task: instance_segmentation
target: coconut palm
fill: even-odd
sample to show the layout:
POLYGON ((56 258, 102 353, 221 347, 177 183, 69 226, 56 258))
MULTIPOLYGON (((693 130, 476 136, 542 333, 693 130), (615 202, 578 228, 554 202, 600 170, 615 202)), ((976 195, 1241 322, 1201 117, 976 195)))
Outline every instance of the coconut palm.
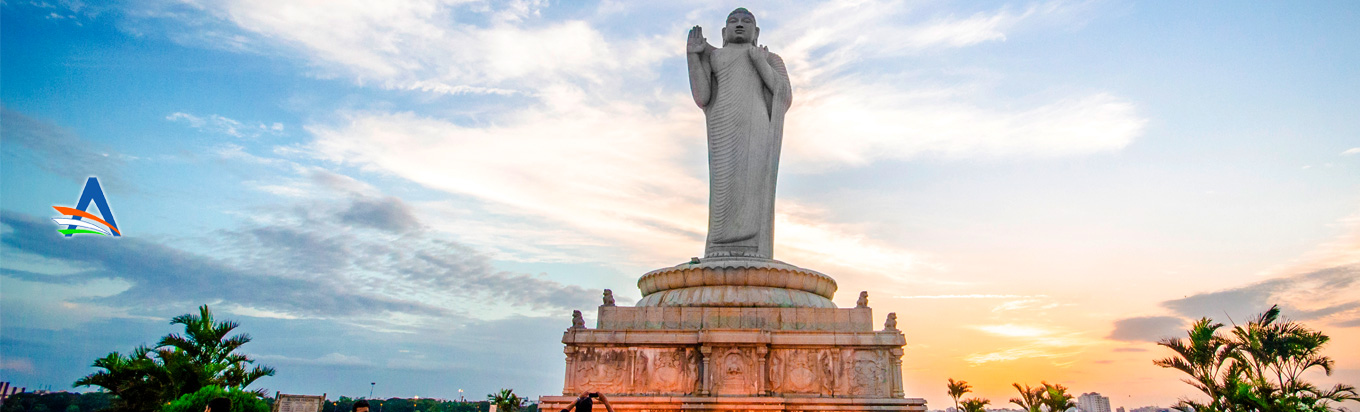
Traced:
POLYGON ((959 410, 960 406, 959 401, 961 397, 967 393, 971 392, 971 386, 965 381, 956 381, 949 377, 947 387, 948 393, 952 398, 954 402, 954 407, 956 411, 959 410))
POLYGON ((1042 403, 1044 392, 1044 387, 1038 387, 1032 388, 1026 384, 1023 388, 1017 383, 1013 383, 1013 387, 1020 393, 1020 398, 1010 398, 1010 402, 1019 406, 1027 412, 1041 412, 1040 407, 1042 403))

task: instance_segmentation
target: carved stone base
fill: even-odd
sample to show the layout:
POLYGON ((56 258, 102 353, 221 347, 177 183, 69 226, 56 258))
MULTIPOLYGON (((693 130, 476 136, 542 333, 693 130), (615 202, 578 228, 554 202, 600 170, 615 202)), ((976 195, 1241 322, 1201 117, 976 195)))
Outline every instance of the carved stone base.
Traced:
POLYGON ((771 259, 730 257, 710 258, 648 272, 639 279, 638 286, 644 297, 637 303, 638 307, 678 306, 685 307, 779 307, 836 308, 831 299, 837 288, 835 281, 827 275, 771 259))
POLYGON ((808 397, 867 399, 902 399, 901 360, 905 337, 896 328, 877 331, 872 329, 870 309, 633 307, 600 306, 597 329, 573 328, 563 333, 567 367, 563 393, 602 392, 610 395, 671 396, 688 399, 716 396, 753 397, 782 405, 791 405, 783 398, 808 397))
MULTIPOLYGON (((676 397, 654 396, 610 396, 609 400, 616 412, 701 412, 712 411, 735 412, 756 411, 769 412, 822 411, 891 411, 924 412, 926 408, 925 400, 920 398, 891 399, 879 398, 830 398, 808 397, 676 397)), ((540 396, 539 410, 545 412, 556 412, 566 408, 575 400, 576 396, 540 396)), ((604 411, 603 406, 596 402, 594 411, 604 411)))

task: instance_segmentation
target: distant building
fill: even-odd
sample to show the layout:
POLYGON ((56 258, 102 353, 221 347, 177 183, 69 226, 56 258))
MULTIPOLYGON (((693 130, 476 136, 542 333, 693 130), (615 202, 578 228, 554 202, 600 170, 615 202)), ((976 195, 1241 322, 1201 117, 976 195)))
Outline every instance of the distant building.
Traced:
POLYGON ((1116 408, 1116 412, 1126 412, 1124 407, 1121 406, 1121 407, 1116 408))
POLYGON ((1085 412, 1112 412, 1110 407, 1109 398, 1101 395, 1098 393, 1093 392, 1089 393, 1085 393, 1078 397, 1078 408, 1085 412))
POLYGON ((15 387, 11 386, 9 382, 0 382, 0 403, 3 403, 9 396, 26 392, 26 387, 15 387))

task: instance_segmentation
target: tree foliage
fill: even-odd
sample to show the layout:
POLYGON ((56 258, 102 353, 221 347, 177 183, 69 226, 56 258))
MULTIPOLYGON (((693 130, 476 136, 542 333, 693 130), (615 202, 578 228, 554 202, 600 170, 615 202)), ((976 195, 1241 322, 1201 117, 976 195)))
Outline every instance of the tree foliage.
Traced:
POLYGON ((1174 351, 1174 356, 1154 361, 1155 365, 1178 370, 1190 376, 1185 381, 1208 397, 1207 402, 1183 399, 1177 407, 1183 410, 1218 412, 1260 412, 1331 411, 1333 402, 1360 399, 1354 386, 1339 384, 1325 390, 1302 379, 1302 373, 1319 368, 1327 375, 1331 375, 1334 361, 1320 352, 1330 338, 1319 331, 1314 331, 1299 323, 1282 319, 1277 304, 1243 325, 1235 325, 1224 334, 1219 331, 1225 326, 1206 317, 1195 322, 1188 331, 1186 339, 1168 338, 1158 344, 1174 351))
POLYGON ((954 406, 956 411, 960 409, 960 398, 971 391, 971 386, 965 381, 956 381, 951 378, 948 379, 947 390, 954 402, 954 406))
POLYGON ((231 412, 270 412, 270 406, 254 392, 247 392, 236 388, 228 389, 210 385, 202 388, 195 392, 184 395, 161 408, 160 412, 203 412, 208 403, 215 398, 222 397, 230 399, 232 403, 231 412))
POLYGON ((527 399, 521 398, 510 389, 502 389, 498 392, 489 394, 487 398, 492 404, 497 405, 497 412, 514 412, 520 409, 526 403, 527 399))
POLYGON ((986 412, 986 406, 990 403, 989 399, 971 398, 962 401, 962 412, 986 412))
MULTIPOLYGON (((209 386, 231 389, 243 390, 260 378, 274 375, 274 368, 258 366, 248 369, 255 361, 235 351, 252 339, 246 334, 230 335, 240 325, 232 321, 218 321, 214 319, 208 305, 199 307, 199 313, 177 316, 171 320, 171 325, 183 325, 185 334, 171 334, 162 338, 157 347, 138 346, 128 356, 115 351, 93 362, 93 366, 101 369, 74 382, 74 386, 95 386, 103 388, 116 397, 110 409, 114 411, 157 411, 165 404, 209 386)), ((263 397, 263 389, 255 391, 257 397, 263 397)))
POLYGON ((1013 387, 1020 393, 1020 398, 1011 398, 1009 402, 1019 406, 1027 412, 1041 412, 1040 408, 1042 404, 1043 397, 1045 392, 1043 387, 1032 388, 1027 384, 1022 388, 1019 383, 1013 383, 1013 387))
POLYGON ((1039 403, 1051 412, 1060 412, 1076 406, 1075 398, 1067 393, 1067 388, 1059 384, 1050 384, 1046 382, 1041 382, 1043 393, 1039 403))
POLYGON ((1010 398, 1009 402, 1015 404, 1029 412, 1061 412, 1076 406, 1075 398, 1067 393, 1068 389, 1062 385, 1045 382, 1041 382, 1041 386, 1032 387, 1027 384, 1023 387, 1018 383, 1012 383, 1013 387, 1020 393, 1020 398, 1010 398))

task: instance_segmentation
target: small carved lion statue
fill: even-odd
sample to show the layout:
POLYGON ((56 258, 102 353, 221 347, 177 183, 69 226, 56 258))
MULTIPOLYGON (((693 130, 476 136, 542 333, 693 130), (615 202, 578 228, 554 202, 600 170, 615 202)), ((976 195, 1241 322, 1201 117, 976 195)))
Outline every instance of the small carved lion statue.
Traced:
POLYGON ((572 329, 585 329, 585 322, 582 314, 580 310, 573 310, 572 319, 572 329))

